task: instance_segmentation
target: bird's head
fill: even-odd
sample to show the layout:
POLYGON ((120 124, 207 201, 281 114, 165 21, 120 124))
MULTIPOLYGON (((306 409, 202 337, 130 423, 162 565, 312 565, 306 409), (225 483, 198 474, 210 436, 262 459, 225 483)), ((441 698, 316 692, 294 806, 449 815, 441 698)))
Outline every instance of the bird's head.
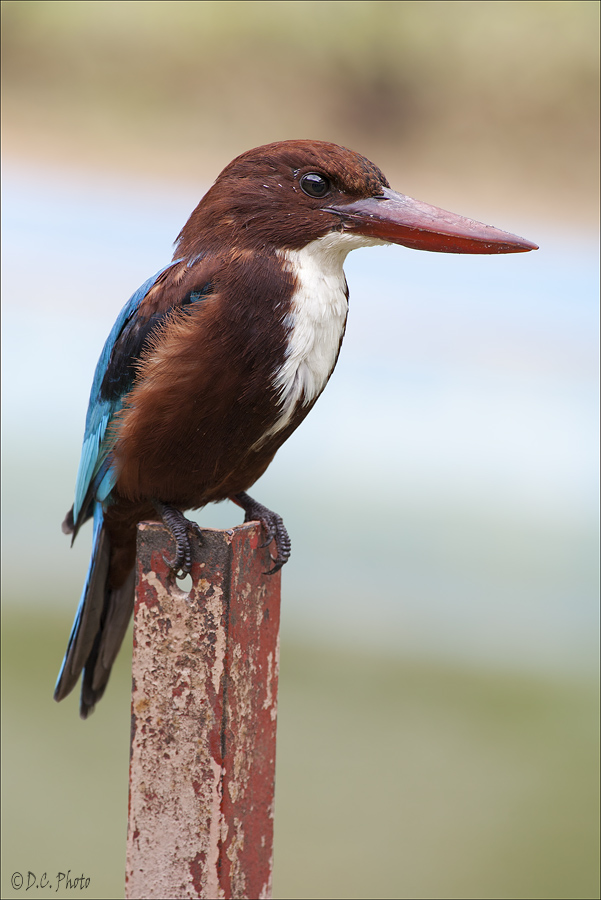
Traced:
POLYGON ((242 250, 299 250, 311 242, 331 234, 334 240, 338 234, 347 251, 357 246, 379 243, 397 243, 411 248, 441 252, 489 254, 520 252, 537 249, 536 245, 519 237, 418 201, 392 190, 383 173, 365 157, 333 143, 303 140, 272 143, 243 153, 227 166, 193 212, 178 238, 176 254, 180 258, 218 250, 225 245, 242 250))

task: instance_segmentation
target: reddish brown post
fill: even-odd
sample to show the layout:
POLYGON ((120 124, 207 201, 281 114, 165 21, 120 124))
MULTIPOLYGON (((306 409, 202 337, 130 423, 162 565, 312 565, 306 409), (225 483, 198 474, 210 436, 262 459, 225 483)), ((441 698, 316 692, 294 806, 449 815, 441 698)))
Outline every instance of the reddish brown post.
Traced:
POLYGON ((269 898, 271 894, 280 589, 280 574, 264 575, 271 563, 267 550, 261 548, 261 526, 251 522, 229 531, 203 530, 200 542, 195 539, 190 596, 179 590, 163 558, 173 556, 174 545, 165 528, 157 523, 141 523, 138 532, 138 576, 135 605, 129 817, 126 898, 269 898))

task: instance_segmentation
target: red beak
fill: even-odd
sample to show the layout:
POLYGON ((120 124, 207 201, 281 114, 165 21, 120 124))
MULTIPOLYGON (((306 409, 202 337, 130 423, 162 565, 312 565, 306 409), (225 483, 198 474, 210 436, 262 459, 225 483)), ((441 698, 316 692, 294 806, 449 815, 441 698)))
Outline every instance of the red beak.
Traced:
POLYGON ((438 252, 476 254, 493 254, 522 252, 539 249, 537 245, 515 235, 418 201, 385 187, 381 197, 371 197, 347 204, 329 207, 324 210, 339 216, 345 230, 403 245, 410 248, 438 252))

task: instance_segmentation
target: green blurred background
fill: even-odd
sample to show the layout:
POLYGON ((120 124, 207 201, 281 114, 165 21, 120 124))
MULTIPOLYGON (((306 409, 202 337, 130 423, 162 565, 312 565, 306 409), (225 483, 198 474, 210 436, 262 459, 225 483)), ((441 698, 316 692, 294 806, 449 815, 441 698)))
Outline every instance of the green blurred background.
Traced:
MULTIPOLYGON (((294 555, 283 574, 282 648, 278 740, 274 897, 566 898, 598 896, 596 623, 597 565, 596 484, 596 221, 598 186, 598 6, 597 2, 2 2, 4 203, 3 604, 3 896, 20 896, 9 883, 13 871, 90 876, 89 898, 123 896, 129 726, 129 658, 123 651, 106 697, 89 723, 78 721, 75 696, 57 707, 50 698, 87 563, 87 534, 70 553, 58 526, 71 501, 90 377, 104 339, 126 296, 170 258, 169 245, 205 188, 232 157, 251 146, 294 136, 342 142, 375 160, 398 190, 536 239, 542 250, 522 257, 475 260, 396 251, 353 254, 347 266, 352 302, 345 348, 329 389, 256 490, 260 499, 283 514, 293 537, 294 555)), ((206 524, 230 525, 240 514, 226 505, 202 513, 206 524)))

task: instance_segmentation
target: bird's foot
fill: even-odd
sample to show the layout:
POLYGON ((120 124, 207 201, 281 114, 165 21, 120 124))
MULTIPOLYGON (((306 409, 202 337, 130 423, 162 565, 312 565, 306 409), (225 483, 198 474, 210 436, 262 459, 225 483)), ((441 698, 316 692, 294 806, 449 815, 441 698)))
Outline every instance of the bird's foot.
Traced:
POLYGON ((282 519, 279 515, 261 504, 244 492, 241 492, 230 498, 245 511, 245 522, 254 521, 260 521, 266 532, 266 539, 260 548, 265 548, 275 539, 276 557, 272 559, 274 566, 266 574, 273 574, 280 570, 290 557, 291 549, 291 541, 282 519))
POLYGON ((162 557, 173 573, 176 578, 182 579, 189 575, 192 564, 192 555, 189 535, 191 531, 200 538, 201 532, 200 526, 186 518, 180 510, 167 504, 154 501, 154 505, 162 521, 170 532, 176 543, 176 553, 173 560, 162 557))

